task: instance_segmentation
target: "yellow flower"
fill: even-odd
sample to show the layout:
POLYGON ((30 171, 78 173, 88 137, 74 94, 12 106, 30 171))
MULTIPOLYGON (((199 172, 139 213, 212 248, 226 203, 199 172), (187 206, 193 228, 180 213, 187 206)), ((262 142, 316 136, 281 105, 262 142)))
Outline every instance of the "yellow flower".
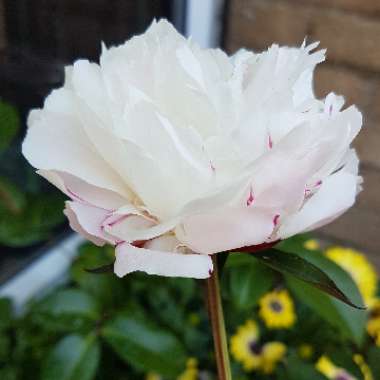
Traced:
POLYGON ((245 370, 248 371, 253 370, 259 368, 261 361, 259 354, 259 347, 258 343, 259 339, 259 329, 256 322, 252 320, 248 320, 244 325, 238 327, 237 331, 235 335, 231 337, 230 344, 231 353, 238 362, 242 363, 245 370))
POLYGON ((314 350, 312 346, 308 344, 302 344, 298 347, 298 351, 297 349, 299 356, 303 359, 310 359, 312 356, 314 352, 314 350))
POLYGON ((376 344, 376 345, 380 347, 380 299, 376 298, 372 304, 370 311, 370 316, 367 322, 367 326, 366 326, 368 334, 373 338, 376 344))
POLYGON ((196 359, 194 358, 189 358, 187 362, 185 371, 176 379, 179 380, 197 380, 199 376, 198 363, 196 359))
POLYGON ((380 317, 376 317, 378 318, 370 318, 367 323, 367 326, 366 326, 368 334, 375 340, 376 345, 380 347, 380 317))
POLYGON ((273 372, 277 364, 284 356, 286 352, 286 346, 280 342, 269 342, 262 345, 259 341, 259 330, 256 322, 252 320, 248 320, 245 324, 239 327, 236 334, 231 337, 230 344, 231 353, 235 359, 242 364, 245 371, 259 370, 265 374, 269 374, 273 372))
POLYGON ((262 350, 262 354, 261 371, 266 374, 272 374, 275 369, 279 361, 282 360, 286 353, 286 347, 283 343, 279 342, 271 342, 264 344, 262 350))
POLYGON ((304 247, 309 250, 316 250, 320 249, 320 245, 317 240, 313 239, 309 239, 304 243, 304 247))
POLYGON ((260 308, 259 313, 260 316, 263 320, 268 328, 273 329, 285 328, 289 328, 293 326, 296 320, 296 316, 293 301, 289 294, 286 290, 281 290, 279 291, 273 291, 266 294, 260 299, 259 304, 260 308))
POLYGON ((362 253, 353 249, 341 247, 332 247, 326 250, 326 256, 335 262, 350 274, 357 285, 366 305, 370 307, 374 301, 377 289, 377 275, 373 266, 362 253))
POLYGON ((320 357, 316 364, 316 369, 329 379, 334 380, 338 380, 342 379, 349 380, 357 380, 344 369, 336 366, 327 356, 323 356, 321 357, 320 357))
POLYGON ((374 380, 371 369, 365 361, 362 355, 359 354, 355 354, 353 357, 354 362, 357 364, 361 371, 363 375, 363 379, 366 380, 374 380))

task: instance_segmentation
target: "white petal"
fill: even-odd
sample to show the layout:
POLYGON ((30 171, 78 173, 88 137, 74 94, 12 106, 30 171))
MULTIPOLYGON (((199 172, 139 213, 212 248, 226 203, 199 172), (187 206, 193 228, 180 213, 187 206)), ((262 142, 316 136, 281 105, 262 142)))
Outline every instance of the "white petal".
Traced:
POLYGON ((300 211, 284 220, 279 230, 279 236, 283 239, 301 232, 312 230, 330 222, 344 212, 354 204, 357 191, 357 176, 341 171, 325 179, 319 189, 305 204, 300 211))
POLYGON ((122 277, 134 271, 143 271, 150 274, 172 277, 186 277, 200 279, 208 278, 213 269, 211 258, 207 255, 189 254, 185 254, 163 251, 142 248, 138 248, 127 243, 122 243, 117 246, 116 251, 116 259, 114 269, 117 276, 122 277))
POLYGON ((248 246, 260 244, 266 241, 272 233, 274 227, 273 220, 273 213, 255 208, 247 207, 223 207, 212 212, 190 216, 184 219, 181 225, 176 228, 176 235, 179 240, 195 252, 206 254, 210 254, 248 246))
POLYGON ((83 230, 85 230, 87 234, 94 236, 99 239, 103 240, 111 244, 115 244, 119 240, 105 233, 102 227, 104 222, 110 215, 108 211, 103 209, 83 204, 78 202, 74 202, 68 201, 66 203, 66 207, 72 210, 76 217, 78 222, 83 230))
POLYGON ((105 226, 105 230, 112 235, 117 237, 121 240, 128 242, 141 241, 152 239, 172 230, 176 226, 178 222, 176 219, 171 219, 166 222, 156 224, 150 220, 143 216, 136 216, 133 218, 124 218, 119 222, 110 226, 105 226))
POLYGON ((70 203, 68 201, 64 210, 65 211, 63 211, 67 218, 68 218, 70 226, 74 231, 78 233, 86 239, 98 246, 103 246, 106 242, 105 240, 86 231, 79 222, 76 214, 71 207, 70 203))
POLYGON ((118 209, 127 203, 129 201, 114 192, 91 185, 77 177, 71 175, 60 171, 46 170, 40 170, 36 172, 58 188, 64 193, 74 200, 108 210, 110 211, 118 209))
POLYGON ((126 190, 126 186, 118 175, 112 169, 95 151, 87 137, 82 131, 82 127, 75 117, 43 111, 38 111, 38 118, 34 115, 28 123, 29 127, 24 141, 22 147, 23 154, 34 167, 45 170, 56 170, 66 172, 82 179, 90 184, 114 191, 120 194, 128 196, 128 190, 126 190))

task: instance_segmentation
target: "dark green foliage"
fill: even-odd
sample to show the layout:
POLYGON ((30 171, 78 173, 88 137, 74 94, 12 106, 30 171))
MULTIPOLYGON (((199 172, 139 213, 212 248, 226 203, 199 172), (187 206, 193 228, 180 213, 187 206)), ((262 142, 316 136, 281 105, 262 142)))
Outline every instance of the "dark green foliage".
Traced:
MULTIPOLYGON (((84 244, 70 270, 70 280, 66 287, 58 289, 30 305, 27 313, 21 317, 13 316, 10 300, 0 300, 0 379, 19 380, 27 379, 56 380, 111 380, 144 379, 147 372, 159 373, 167 380, 174 380, 184 369, 187 358, 194 357, 198 359, 200 369, 208 371, 208 379, 216 379, 209 374, 215 373, 212 339, 203 300, 203 282, 189 279, 165 278, 136 273, 120 279, 111 273, 97 274, 88 273, 84 269, 99 267, 114 261, 113 247, 98 248, 90 244, 84 244)), ((261 341, 283 341, 287 346, 287 356, 271 376, 258 373, 246 374, 238 362, 233 363, 233 379, 323 380, 323 376, 315 370, 315 361, 325 353, 337 364, 345 368, 358 378, 362 379, 359 369, 352 359, 353 353, 361 353, 377 373, 380 353, 364 335, 365 312, 354 309, 288 274, 284 276, 266 266, 252 254, 231 254, 225 264, 222 279, 222 287, 228 335, 234 334, 238 326, 248 319, 260 320, 257 313, 259 298, 270 289, 287 286, 296 298, 297 325, 291 330, 268 330, 260 323, 261 341), (308 343, 315 349, 310 359, 302 359, 297 352, 299 345, 308 343)), ((324 269, 335 278, 341 289, 351 295, 356 292, 351 280, 334 267, 330 270, 330 261, 319 260, 320 253, 307 252, 310 260, 317 265, 324 265, 324 269)), ((295 250, 301 257, 305 253, 296 239, 281 245, 281 249, 295 250)))

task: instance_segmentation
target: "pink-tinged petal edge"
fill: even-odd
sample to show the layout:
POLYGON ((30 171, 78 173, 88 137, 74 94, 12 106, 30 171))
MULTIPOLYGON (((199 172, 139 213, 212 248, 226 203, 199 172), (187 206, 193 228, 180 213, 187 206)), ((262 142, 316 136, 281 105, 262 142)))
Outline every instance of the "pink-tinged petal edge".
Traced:
POLYGON ((68 218, 69 224, 72 229, 73 230, 85 238, 93 243, 98 246, 103 246, 106 242, 105 240, 89 233, 85 230, 79 222, 76 214, 70 206, 70 205, 66 203, 66 206, 63 212, 66 216, 68 218))

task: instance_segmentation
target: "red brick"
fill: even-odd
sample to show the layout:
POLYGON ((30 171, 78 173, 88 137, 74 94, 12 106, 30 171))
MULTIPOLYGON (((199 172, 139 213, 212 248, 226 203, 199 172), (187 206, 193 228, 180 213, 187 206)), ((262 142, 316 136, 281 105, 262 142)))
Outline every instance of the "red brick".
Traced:
POLYGON ((370 78, 363 76, 357 71, 334 65, 330 65, 326 63, 323 63, 316 68, 314 84, 315 90, 318 97, 325 97, 330 92, 334 92, 345 97, 347 105, 356 104, 361 110, 366 111, 369 107, 373 91, 373 82, 370 78))
POLYGON ((380 12, 380 0, 307 0, 296 0, 302 3, 306 3, 310 4, 311 3, 320 6, 331 8, 337 8, 355 12, 380 12))
POLYGON ((255 49, 263 49, 275 42, 284 45, 300 45, 307 34, 307 30, 310 14, 310 8, 300 7, 295 8, 283 2, 277 2, 257 0, 253 1, 243 0, 235 0, 232 4, 229 19, 227 45, 230 49, 238 47, 243 47, 255 49))
MULTIPOLYGON (((366 120, 365 115, 364 116, 364 126, 362 130, 359 134, 354 143, 354 147, 357 149, 360 160, 364 162, 372 165, 380 169, 380 122, 379 120, 375 122, 370 120, 366 120)), ((377 188, 380 189, 380 186, 377 188)))
POLYGON ((371 210, 376 212, 380 215, 380 198, 379 194, 380 184, 380 171, 377 167, 370 166, 363 164, 360 170, 360 172, 364 180, 363 187, 363 191, 359 194, 358 199, 358 206, 364 210, 371 210))
POLYGON ((315 17, 312 21, 310 32, 311 39, 321 41, 322 46, 327 47, 330 61, 347 64, 366 70, 380 71, 380 24, 377 20, 373 20, 363 17, 342 12, 328 10, 324 12, 320 12, 318 17, 315 17))
MULTIPOLYGON (((344 215, 329 225, 324 227, 318 231, 322 236, 331 239, 341 241, 344 245, 357 247, 367 252, 375 254, 380 251, 380 241, 379 237, 380 225, 380 213, 377 211, 371 211, 362 208, 356 205, 344 215)), ((380 268, 380 255, 372 256, 372 258, 377 258, 376 265, 380 268)))

